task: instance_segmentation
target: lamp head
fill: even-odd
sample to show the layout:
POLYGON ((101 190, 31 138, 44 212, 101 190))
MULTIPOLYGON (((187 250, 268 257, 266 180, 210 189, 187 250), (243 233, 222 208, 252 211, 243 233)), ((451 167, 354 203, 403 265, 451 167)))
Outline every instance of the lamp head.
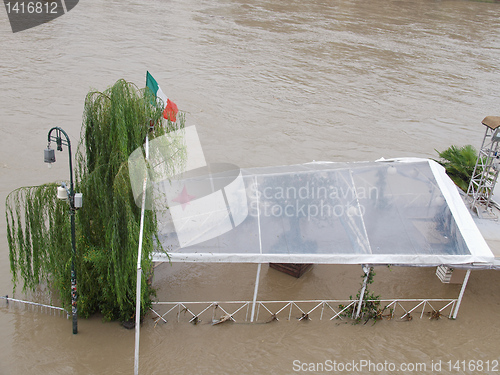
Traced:
POLYGON ((61 200, 65 200, 68 199, 68 193, 65 186, 63 185, 62 185, 57 188, 57 198, 61 200))
POLYGON ((44 162, 47 163, 53 163, 56 161, 55 154, 55 150, 50 148, 50 146, 48 146, 47 149, 44 150, 44 162))

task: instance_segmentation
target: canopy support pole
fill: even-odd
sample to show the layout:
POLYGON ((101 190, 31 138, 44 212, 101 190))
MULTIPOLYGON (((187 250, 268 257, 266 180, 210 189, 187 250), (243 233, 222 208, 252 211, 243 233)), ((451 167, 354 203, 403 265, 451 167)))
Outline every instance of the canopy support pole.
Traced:
POLYGON ((255 310, 256 302, 258 291, 260 278, 261 266, 263 264, 259 263, 258 265, 256 278, 254 292, 252 305, 251 320, 249 320, 253 323, 254 322, 255 310))
POLYGON ((459 309, 465 290, 468 280, 470 276, 471 271, 472 270, 468 269, 465 276, 457 302, 452 318, 455 319, 456 319, 459 309))
POLYGON ((368 278, 370 269, 371 268, 366 265, 362 265, 365 275, 363 283, 357 308, 357 313, 356 311, 355 319, 358 319, 360 314, 364 296, 367 285, 368 278))
MULTIPOLYGON (((142 258, 142 247, 143 237, 144 221, 146 197, 146 190, 148 178, 148 173, 146 168, 146 173, 144 178, 143 187, 141 211, 140 228, 138 249, 137 268, 136 295, 135 327, 135 345, 134 368, 134 375, 138 375, 139 371, 139 353, 140 331, 140 312, 141 310, 142 270, 141 262, 142 258)), ((148 136, 146 136, 146 160, 148 160, 149 152, 148 136)))
MULTIPOLYGON (((261 268, 262 264, 260 262, 258 265, 256 278, 252 306, 251 319, 251 323, 253 323, 254 322, 255 312, 256 301, 258 292, 260 276, 261 268)), ((257 193, 256 197, 257 207, 257 220, 258 224, 259 244, 259 251, 261 255, 262 253, 262 247, 261 226, 260 219, 259 200, 259 196, 257 193)), ((254 179, 256 190, 257 192, 258 190, 258 183, 257 178, 255 175, 254 179)))

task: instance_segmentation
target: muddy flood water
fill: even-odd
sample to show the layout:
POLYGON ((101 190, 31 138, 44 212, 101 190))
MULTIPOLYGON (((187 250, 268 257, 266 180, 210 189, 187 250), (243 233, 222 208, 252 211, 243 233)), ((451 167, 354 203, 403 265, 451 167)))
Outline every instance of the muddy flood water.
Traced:
MULTIPOLYGON (((500 4, 459 0, 289 1, 267 0, 190 0, 112 1, 84 0, 65 15, 43 25, 13 34, 5 11, 0 13, 0 201, 14 188, 68 179, 67 158, 63 152, 52 169, 48 169, 41 158, 49 128, 60 125, 76 144, 79 138, 84 100, 89 89, 104 90, 121 77, 144 87, 146 70, 151 72, 167 95, 186 113, 187 125, 196 124, 207 161, 227 161, 243 167, 297 164, 315 160, 338 161, 362 161, 408 156, 432 158, 452 144, 480 146, 484 130, 480 120, 489 115, 500 115, 500 4)), ((457 319, 432 320, 417 313, 411 321, 388 320, 358 325, 314 317, 311 321, 299 321, 296 311, 287 319, 267 324, 230 323, 212 326, 207 318, 196 326, 173 316, 157 324, 148 314, 141 329, 140 374, 191 374, 394 373, 475 374, 500 372, 500 271, 473 271, 457 319), (360 367, 369 364, 394 364, 397 369, 360 367), (352 366, 333 369, 333 362, 352 366), (483 368, 469 366, 483 362, 483 368)), ((72 335, 70 319, 0 300, 0 374, 133 374, 134 362, 134 332, 114 323, 103 323, 100 316, 79 320, 79 334, 72 335)), ((252 300, 257 265, 163 264, 156 268, 154 281, 160 301, 252 300)), ((358 291, 362 273, 361 266, 316 265, 298 280, 262 265, 259 295, 260 300, 347 299, 358 291)), ((383 298, 457 298, 461 286, 441 283, 432 268, 378 267, 371 289, 383 298)), ((13 295, 4 214, 0 217, 0 295, 13 295)))

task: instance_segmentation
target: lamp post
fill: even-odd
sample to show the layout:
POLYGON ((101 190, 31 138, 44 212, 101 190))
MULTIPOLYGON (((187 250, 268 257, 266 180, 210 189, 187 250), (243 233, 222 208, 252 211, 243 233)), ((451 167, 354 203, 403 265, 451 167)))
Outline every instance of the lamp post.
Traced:
POLYGON ((71 268, 71 285, 72 307, 72 312, 73 334, 78 334, 77 321, 77 295, 76 276, 74 264, 76 252, 75 219, 75 215, 76 209, 81 207, 82 199, 82 195, 74 193, 73 173, 72 164, 71 145, 69 137, 65 131, 59 127, 54 127, 48 131, 48 142, 47 149, 44 150, 44 161, 47 163, 53 163, 56 161, 55 156, 55 150, 50 148, 51 143, 52 141, 56 142, 58 152, 63 150, 63 145, 68 147, 69 157, 70 183, 69 190, 64 183, 58 188, 57 197, 61 199, 68 199, 70 208, 71 230, 72 255, 71 268))

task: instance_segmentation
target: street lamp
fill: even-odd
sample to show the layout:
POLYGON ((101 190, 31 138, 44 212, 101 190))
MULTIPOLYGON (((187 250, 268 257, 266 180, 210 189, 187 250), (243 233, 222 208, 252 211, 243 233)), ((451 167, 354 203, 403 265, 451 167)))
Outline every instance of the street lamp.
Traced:
POLYGON ((72 253, 71 270, 71 286, 73 334, 78 334, 77 321, 77 297, 76 274, 74 264, 76 252, 75 225, 75 211, 82 206, 82 194, 80 193, 75 194, 74 189, 72 164, 71 145, 69 137, 65 131, 59 127, 54 127, 48 131, 48 142, 47 149, 44 150, 44 161, 47 163, 53 163, 56 161, 55 156, 55 150, 50 148, 51 143, 52 141, 56 142, 58 152, 63 150, 63 145, 68 147, 69 157, 70 183, 69 190, 63 182, 58 188, 57 197, 60 199, 68 199, 70 208, 71 230, 72 253), (51 135, 54 131, 55 135, 51 135), (63 135, 65 139, 62 138, 63 135))

